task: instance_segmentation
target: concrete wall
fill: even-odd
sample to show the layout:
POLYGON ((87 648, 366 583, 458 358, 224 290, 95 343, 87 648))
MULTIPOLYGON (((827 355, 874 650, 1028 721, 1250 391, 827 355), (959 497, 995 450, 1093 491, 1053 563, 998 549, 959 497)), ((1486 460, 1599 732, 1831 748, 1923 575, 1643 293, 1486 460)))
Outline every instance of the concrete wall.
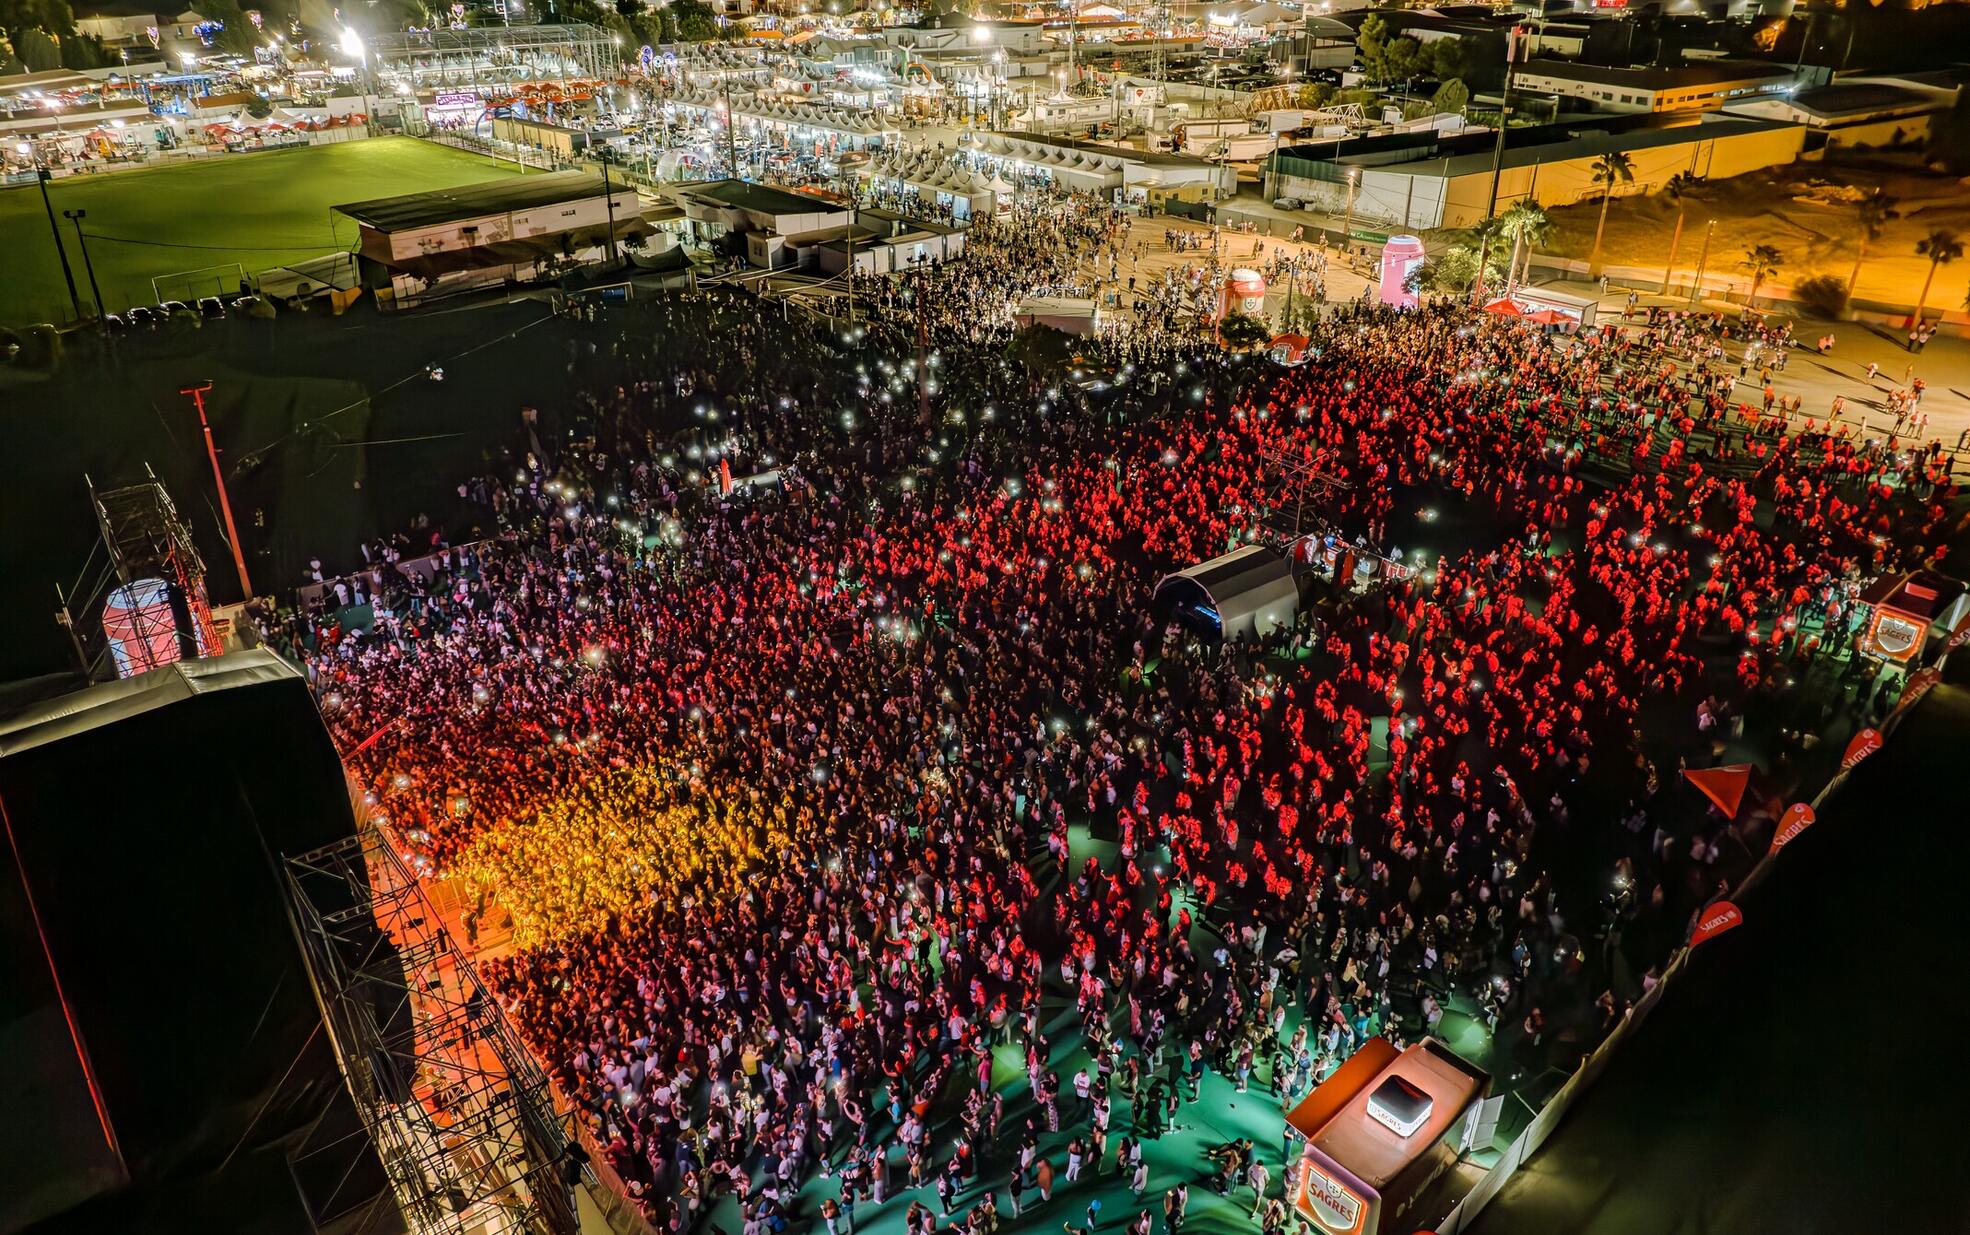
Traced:
MULTIPOLYGON (((1444 162, 1425 161, 1388 168, 1363 168, 1355 203, 1356 219, 1420 230, 1469 227, 1483 218, 1491 187, 1488 167, 1444 178, 1444 162)), ((1793 162, 1802 154, 1807 130, 1793 127, 1704 139, 1702 127, 1695 127, 1687 143, 1628 151, 1634 166, 1634 182, 1616 187, 1617 196, 1657 193, 1673 176, 1685 172, 1719 180, 1793 162)), ((1595 156, 1504 168, 1499 179, 1498 208, 1528 197, 1547 207, 1597 201, 1601 190, 1593 179, 1595 156)), ((1286 175, 1278 176, 1273 195, 1298 198, 1339 215, 1347 208, 1347 186, 1286 175)))

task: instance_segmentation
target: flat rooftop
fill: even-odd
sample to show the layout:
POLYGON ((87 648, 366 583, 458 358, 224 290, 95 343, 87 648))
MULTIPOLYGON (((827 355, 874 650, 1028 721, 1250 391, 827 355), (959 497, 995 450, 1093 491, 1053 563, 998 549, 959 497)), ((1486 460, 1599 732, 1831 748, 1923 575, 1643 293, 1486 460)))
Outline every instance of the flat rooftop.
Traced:
MULTIPOLYGON (((451 188, 333 206, 334 210, 378 231, 391 232, 434 226, 470 218, 507 213, 603 195, 605 182, 600 174, 572 171, 534 175, 519 175, 451 188)), ((625 183, 610 186, 617 192, 631 191, 625 183)))
POLYGON ((1755 61, 1721 60, 1662 67, 1646 66, 1624 67, 1590 65, 1535 57, 1519 71, 1524 74, 1581 82, 1655 90, 1746 82, 1768 82, 1792 79, 1796 74, 1780 66, 1755 61))
POLYGON ((740 209, 752 210, 771 215, 804 214, 827 211, 843 211, 848 208, 845 204, 821 197, 793 192, 768 185, 733 179, 701 181, 675 185, 673 191, 740 209))
POLYGON ((1456 1060, 1447 1049, 1427 1041, 1402 1052, 1368 1083, 1362 1084, 1339 1111, 1311 1137, 1312 1145, 1380 1193, 1420 1153, 1444 1135, 1483 1091, 1485 1084, 1482 1074, 1456 1060), (1429 1116, 1416 1131, 1405 1138, 1368 1114, 1368 1104, 1377 1087, 1390 1077, 1398 1078, 1429 1100, 1429 1116))

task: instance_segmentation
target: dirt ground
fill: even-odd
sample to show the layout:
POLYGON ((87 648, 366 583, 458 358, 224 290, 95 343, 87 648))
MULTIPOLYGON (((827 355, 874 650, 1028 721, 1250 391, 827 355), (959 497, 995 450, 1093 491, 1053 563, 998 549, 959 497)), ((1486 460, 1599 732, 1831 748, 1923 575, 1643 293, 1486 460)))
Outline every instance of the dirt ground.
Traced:
MULTIPOLYGON (((1707 268, 1714 273, 1735 272, 1749 278, 1740 265, 1747 247, 1770 243, 1783 254, 1783 266, 1770 283, 1788 287, 1816 273, 1845 281, 1852 269, 1860 235, 1852 199, 1878 185, 1899 199, 1899 215, 1871 245, 1855 292, 1858 300, 1912 304, 1928 272, 1928 261, 1916 255, 1915 244, 1934 227, 1952 228, 1970 245, 1970 184, 1923 170, 1911 156, 1852 155, 1706 183, 1685 199, 1686 218, 1675 264, 1686 273, 1695 267, 1708 220, 1718 221, 1707 268)), ((1602 258, 1609 265, 1662 265, 1668 258, 1679 208, 1661 193, 1647 197, 1617 198, 1610 204, 1602 258)), ((1598 204, 1552 208, 1554 234, 1545 249, 1567 257, 1586 258, 1592 247, 1598 204)), ((1962 310, 1970 284, 1970 256, 1939 269, 1927 299, 1930 310, 1962 310)))

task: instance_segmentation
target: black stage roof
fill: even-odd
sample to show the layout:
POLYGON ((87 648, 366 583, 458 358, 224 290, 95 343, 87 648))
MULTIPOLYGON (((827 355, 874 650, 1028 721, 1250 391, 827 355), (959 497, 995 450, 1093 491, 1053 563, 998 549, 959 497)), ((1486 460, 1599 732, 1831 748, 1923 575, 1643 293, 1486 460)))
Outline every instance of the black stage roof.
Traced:
MULTIPOLYGON (((309 1225, 283 1145, 343 1092, 280 891, 279 855, 307 851, 354 832, 353 814, 339 760, 299 671, 263 649, 178 665, 30 704, 0 720, 0 1110, 0 1233, 306 1230, 309 1225)), ((376 1194, 358 1171, 338 1204, 376 1194)))

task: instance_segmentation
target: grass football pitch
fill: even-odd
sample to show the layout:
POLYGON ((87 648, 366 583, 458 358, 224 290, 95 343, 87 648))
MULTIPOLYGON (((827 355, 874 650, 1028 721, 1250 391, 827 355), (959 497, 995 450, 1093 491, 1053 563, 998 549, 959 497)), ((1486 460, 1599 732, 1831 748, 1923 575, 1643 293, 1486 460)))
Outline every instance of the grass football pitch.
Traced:
MULTIPOLYGON (((47 184, 63 242, 84 306, 93 300, 73 224, 61 212, 86 210, 82 224, 101 294, 112 312, 157 301, 152 278, 235 263, 249 276, 284 264, 354 247, 356 223, 330 211, 334 205, 454 186, 514 174, 514 169, 489 158, 412 138, 391 137, 240 155, 138 171, 58 178, 47 184)), ((72 314, 41 193, 31 183, 0 192, 0 325, 66 320, 72 314)), ((229 269, 205 272, 195 294, 235 289, 238 275, 229 269)), ((178 290, 165 289, 166 298, 183 297, 187 290, 179 280, 178 290)))

